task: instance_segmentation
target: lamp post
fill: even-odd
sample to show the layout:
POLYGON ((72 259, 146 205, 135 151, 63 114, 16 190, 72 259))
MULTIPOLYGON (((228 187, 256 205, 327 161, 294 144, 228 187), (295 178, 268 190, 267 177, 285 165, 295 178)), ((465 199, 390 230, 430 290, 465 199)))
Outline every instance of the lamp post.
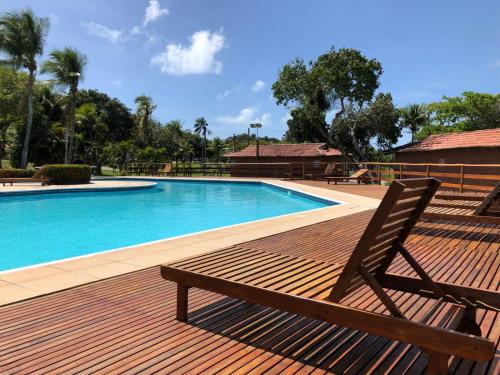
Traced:
POLYGON ((261 129, 262 125, 261 123, 252 123, 254 124, 250 124, 250 128, 255 128, 256 130, 256 151, 257 163, 259 163, 260 154, 259 153, 259 137, 258 132, 260 127, 261 129))

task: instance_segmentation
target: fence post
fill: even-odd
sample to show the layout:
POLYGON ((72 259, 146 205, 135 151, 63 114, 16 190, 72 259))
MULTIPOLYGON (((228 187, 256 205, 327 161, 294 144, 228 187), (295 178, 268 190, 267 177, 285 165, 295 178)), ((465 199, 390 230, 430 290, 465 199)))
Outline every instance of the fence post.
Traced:
POLYGON ((399 179, 403 179, 403 166, 404 165, 400 164, 399 179))
POLYGON ((382 185, 382 177, 381 172, 382 168, 381 170, 381 166, 382 165, 378 164, 378 171, 379 185, 382 185))
POLYGON ((463 193, 464 187, 464 167, 462 164, 460 167, 460 193, 463 193))
POLYGON ((305 177, 305 164, 306 163, 302 162, 302 179, 306 178, 305 177))
POLYGON ((430 167, 427 163, 426 168, 426 177, 429 177, 430 175, 430 167))

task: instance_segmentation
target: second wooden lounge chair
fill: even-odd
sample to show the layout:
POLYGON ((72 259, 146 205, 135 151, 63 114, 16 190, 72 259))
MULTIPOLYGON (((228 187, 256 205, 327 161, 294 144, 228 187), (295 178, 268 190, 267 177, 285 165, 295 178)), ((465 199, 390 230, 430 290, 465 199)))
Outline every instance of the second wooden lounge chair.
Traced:
MULTIPOLYGON (((427 219, 431 219, 457 221, 461 221, 488 224, 496 224, 500 225, 500 182, 498 182, 495 187, 482 201, 478 206, 473 205, 467 206, 461 203, 454 205, 453 203, 440 204, 434 205, 431 203, 429 208, 423 213, 423 217, 427 219)), ((447 197, 454 200, 460 196, 455 195, 447 197)), ((467 201, 467 196, 461 199, 467 201)))
POLYGON ((334 176, 338 173, 338 169, 339 167, 337 163, 328 163, 323 174, 306 174, 305 173, 304 178, 313 180, 316 179, 323 179, 334 176))
POLYGON ((325 177, 329 184, 333 181, 335 185, 339 182, 347 182, 351 180, 355 180, 359 184, 362 182, 368 183, 371 179, 370 178, 366 176, 369 172, 371 170, 362 168, 355 171, 352 175, 347 177, 343 176, 339 176, 325 177))
POLYGON ((429 354, 428 373, 448 374, 448 357, 452 355, 476 361, 489 361, 494 355, 494 341, 460 332, 464 318, 470 318, 478 307, 500 309, 500 294, 492 291, 433 281, 403 245, 410 232, 439 186, 439 182, 431 177, 393 182, 345 266, 277 253, 270 251, 246 249, 240 246, 209 253, 163 266, 161 272, 163 278, 177 283, 177 320, 187 321, 188 289, 194 287, 320 320, 411 344, 420 347, 429 354), (419 321, 409 320, 383 288, 418 294, 436 300, 434 305, 421 313, 419 321), (353 308, 342 304, 342 298, 367 284, 392 316, 353 308), (387 272, 388 268, 399 252, 420 278, 405 277, 387 272))
POLYGON ((172 176, 173 172, 172 163, 167 163, 163 166, 165 167, 158 173, 161 175, 163 175, 172 176))

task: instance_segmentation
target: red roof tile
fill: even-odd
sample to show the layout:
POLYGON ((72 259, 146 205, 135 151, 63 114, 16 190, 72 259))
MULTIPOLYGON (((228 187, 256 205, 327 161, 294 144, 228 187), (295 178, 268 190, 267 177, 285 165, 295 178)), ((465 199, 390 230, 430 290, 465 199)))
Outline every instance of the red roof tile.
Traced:
POLYGON ((492 129, 455 133, 451 133, 436 135, 432 135, 420 142, 403 149, 397 152, 434 151, 432 150, 438 150, 460 148, 487 147, 500 147, 500 128, 492 129))
MULTIPOLYGON (((308 157, 331 156, 339 156, 342 154, 339 150, 331 148, 326 149, 324 143, 306 143, 302 144, 280 144, 260 145, 259 150, 259 155, 262 157, 308 157)), ((251 145, 240 151, 227 153, 223 156, 232 158, 237 157, 251 157, 256 156, 256 145, 251 145)))

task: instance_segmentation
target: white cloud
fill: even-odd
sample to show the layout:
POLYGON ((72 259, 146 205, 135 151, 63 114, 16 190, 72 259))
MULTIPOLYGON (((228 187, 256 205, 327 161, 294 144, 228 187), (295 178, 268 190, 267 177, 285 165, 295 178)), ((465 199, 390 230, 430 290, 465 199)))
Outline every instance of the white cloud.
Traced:
POLYGON ((264 126, 268 126, 272 124, 272 118, 271 114, 267 113, 264 113, 262 116, 255 119, 254 122, 260 123, 264 126))
POLYGON ((149 4, 145 11, 144 19, 143 23, 143 27, 147 25, 147 24, 156 20, 164 16, 169 15, 169 12, 167 8, 161 8, 160 2, 157 0, 149 0, 149 4))
POLYGON ((212 33, 208 30, 205 30, 196 32, 189 38, 190 46, 184 46, 180 44, 167 44, 166 51, 155 56, 151 59, 151 63, 160 67, 161 72, 165 74, 180 75, 210 73, 214 73, 219 74, 222 70, 222 63, 216 59, 216 55, 221 51, 224 46, 225 38, 221 32, 216 32, 212 33))
POLYGON ((224 91, 218 94, 216 98, 219 100, 224 99, 234 94, 239 93, 241 89, 240 86, 237 86, 237 87, 230 89, 224 91))
POLYGON ((283 117, 281 119, 281 123, 286 124, 287 124, 288 120, 290 120, 292 117, 290 113, 288 113, 283 117))
POLYGON ((252 92, 257 92, 261 91, 266 87, 266 83, 265 82, 261 80, 257 80, 251 88, 252 92))
POLYGON ((119 30, 111 29, 103 25, 97 23, 91 22, 83 23, 89 33, 96 36, 104 39, 114 44, 115 44, 124 39, 124 30, 119 30))
POLYGON ((493 69, 499 69, 500 67, 500 60, 498 60, 496 61, 491 64, 490 63, 490 68, 493 69))
POLYGON ((270 125, 272 122, 271 114, 267 113, 262 114, 261 117, 257 116, 258 112, 258 109, 254 107, 248 107, 242 109, 238 115, 234 116, 218 116, 215 120, 223 124, 230 125, 248 125, 251 123, 260 123, 264 125, 270 125))
POLYGON ((255 108, 251 107, 247 107, 247 108, 242 109, 238 115, 234 116, 219 116, 215 119, 221 123, 230 125, 245 124, 249 124, 253 120, 255 115, 257 111, 255 108))
POLYGON ((142 33, 142 28, 139 26, 135 26, 131 28, 130 33, 133 35, 137 35, 142 33))

